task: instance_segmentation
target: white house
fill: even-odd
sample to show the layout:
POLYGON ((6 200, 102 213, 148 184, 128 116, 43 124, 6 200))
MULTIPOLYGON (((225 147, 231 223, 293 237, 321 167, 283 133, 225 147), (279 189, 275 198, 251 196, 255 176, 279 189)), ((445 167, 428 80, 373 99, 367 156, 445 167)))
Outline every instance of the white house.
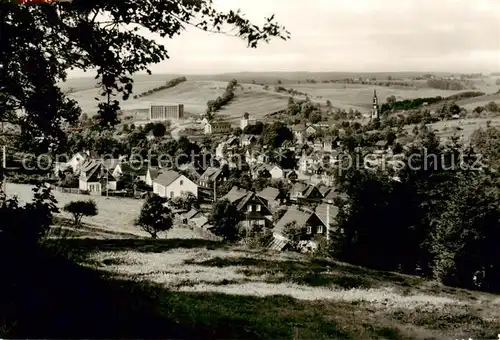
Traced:
POLYGON ((254 125, 256 124, 256 120, 251 120, 245 117, 244 118, 240 120, 240 126, 241 130, 244 130, 247 126, 254 125))
POLYGON ((67 161, 65 162, 55 162, 54 167, 54 171, 56 175, 60 172, 63 172, 69 169, 74 173, 78 173, 80 166, 84 163, 88 156, 84 153, 83 152, 79 152, 75 154, 67 161))
POLYGON ((101 161, 93 161, 87 163, 83 165, 80 172, 79 185, 80 190, 88 191, 92 194, 101 194, 101 192, 107 189, 110 190, 116 190, 117 186, 117 182, 116 180, 109 171, 102 163, 101 161))
POLYGON ((278 165, 274 165, 269 171, 273 179, 280 179, 284 178, 284 173, 283 169, 279 166, 278 165))
POLYGON ((160 174, 157 178, 153 180, 153 193, 158 195, 162 197, 166 197, 172 199, 177 197, 181 197, 185 194, 189 192, 193 194, 198 198, 198 185, 185 176, 174 171, 168 170, 160 174))

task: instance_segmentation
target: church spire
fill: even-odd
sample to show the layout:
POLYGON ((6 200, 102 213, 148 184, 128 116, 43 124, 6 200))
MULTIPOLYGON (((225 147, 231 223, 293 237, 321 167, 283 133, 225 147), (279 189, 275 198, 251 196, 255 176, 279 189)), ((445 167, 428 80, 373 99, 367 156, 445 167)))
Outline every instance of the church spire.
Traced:
POLYGON ((376 92, 376 89, 374 89, 373 104, 371 115, 371 118, 374 119, 378 119, 379 117, 379 109, 378 100, 376 92))

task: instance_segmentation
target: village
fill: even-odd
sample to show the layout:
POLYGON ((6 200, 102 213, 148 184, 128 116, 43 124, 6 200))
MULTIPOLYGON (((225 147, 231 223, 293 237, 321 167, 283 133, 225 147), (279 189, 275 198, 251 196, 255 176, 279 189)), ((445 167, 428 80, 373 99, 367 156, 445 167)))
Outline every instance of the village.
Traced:
MULTIPOLYGON (((68 161, 53 163, 54 188, 59 191, 80 194, 136 198, 140 200, 156 195, 167 200, 164 204, 174 216, 176 225, 193 229, 208 239, 220 239, 222 235, 214 234, 214 208, 217 202, 226 201, 235 208, 235 227, 244 231, 244 239, 248 242, 249 235, 266 234, 262 246, 276 250, 286 250, 290 245, 290 227, 304 231, 299 234, 301 251, 313 251, 323 239, 329 241, 338 231, 336 216, 346 194, 336 189, 336 178, 351 167, 362 167, 373 170, 382 169, 394 174, 393 180, 397 180, 398 166, 404 165, 398 157, 411 145, 412 134, 418 133, 418 129, 411 134, 403 128, 380 127, 381 106, 375 90, 369 118, 349 124, 341 123, 333 126, 320 122, 311 123, 306 120, 289 125, 271 121, 263 122, 252 119, 247 112, 241 119, 238 126, 231 122, 214 119, 208 120, 206 114, 197 120, 184 121, 184 105, 150 106, 147 120, 133 128, 133 123, 121 127, 126 132, 142 136, 143 140, 135 141, 144 148, 131 148, 131 154, 109 153, 103 156, 95 151, 83 150, 70 155, 68 161), (367 131, 368 142, 353 142, 353 132, 367 131), (167 131, 175 124, 183 128, 175 140, 167 131), (170 149, 163 147, 170 144, 170 149)), ((463 124, 457 110, 454 114, 442 113, 448 122, 455 125, 455 136, 463 124)), ((300 109, 312 107, 307 100, 297 103, 300 109)), ((310 115, 321 114, 321 108, 315 107, 310 115)), ((288 111, 296 105, 291 99, 288 111)), ((77 133, 84 133, 85 129, 80 128, 77 133)), ((280 114, 287 115, 287 109, 280 114)))

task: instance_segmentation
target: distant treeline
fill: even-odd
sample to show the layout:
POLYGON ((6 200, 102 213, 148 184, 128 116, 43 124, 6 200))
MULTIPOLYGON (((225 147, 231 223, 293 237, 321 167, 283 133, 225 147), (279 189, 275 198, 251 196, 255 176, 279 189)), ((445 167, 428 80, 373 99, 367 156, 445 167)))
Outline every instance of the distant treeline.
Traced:
POLYGON ((180 77, 172 79, 166 82, 166 84, 149 90, 145 92, 133 96, 134 100, 135 99, 148 96, 156 92, 170 88, 171 88, 185 81, 187 81, 187 78, 183 76, 184 77, 180 77))
POLYGON ((437 103, 443 100, 443 97, 437 96, 438 97, 418 98, 410 100, 410 99, 401 101, 397 101, 390 103, 384 103, 381 107, 381 113, 387 112, 393 110, 409 110, 416 109, 424 105, 424 103, 431 104, 437 103))
POLYGON ((443 90, 456 90, 454 91, 467 89, 468 87, 464 82, 456 80, 436 79, 428 79, 427 82, 427 86, 431 88, 443 90))
POLYGON ((409 110, 416 109, 421 107, 425 104, 428 105, 438 103, 444 101, 455 101, 470 98, 477 97, 485 95, 485 93, 477 91, 468 91, 456 94, 444 98, 440 96, 434 97, 410 99, 405 100, 401 101, 397 101, 390 103, 384 103, 381 107, 381 112, 384 113, 392 110, 396 111, 401 110, 409 110))
POLYGON ((222 95, 218 97, 214 100, 211 100, 207 102, 207 112, 213 113, 216 112, 224 106, 228 104, 234 97, 234 90, 237 84, 237 80, 233 79, 228 84, 225 91, 222 95))
POLYGON ((484 92, 474 91, 465 91, 467 92, 463 92, 446 97, 446 100, 459 100, 477 97, 485 95, 485 93, 484 92))
POLYGON ((292 95, 292 96, 297 95, 309 96, 307 95, 309 94, 302 92, 292 89, 287 89, 281 86, 275 86, 274 90, 277 92, 282 93, 288 93, 292 95))

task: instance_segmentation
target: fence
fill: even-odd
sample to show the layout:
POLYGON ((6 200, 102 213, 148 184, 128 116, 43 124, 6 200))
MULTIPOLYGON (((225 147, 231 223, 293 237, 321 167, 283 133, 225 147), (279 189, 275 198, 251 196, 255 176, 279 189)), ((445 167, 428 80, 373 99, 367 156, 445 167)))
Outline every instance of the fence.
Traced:
POLYGON ((51 185, 51 190, 52 188, 55 192, 56 191, 63 193, 80 194, 88 194, 88 192, 81 190, 77 188, 66 188, 53 185, 51 185))

